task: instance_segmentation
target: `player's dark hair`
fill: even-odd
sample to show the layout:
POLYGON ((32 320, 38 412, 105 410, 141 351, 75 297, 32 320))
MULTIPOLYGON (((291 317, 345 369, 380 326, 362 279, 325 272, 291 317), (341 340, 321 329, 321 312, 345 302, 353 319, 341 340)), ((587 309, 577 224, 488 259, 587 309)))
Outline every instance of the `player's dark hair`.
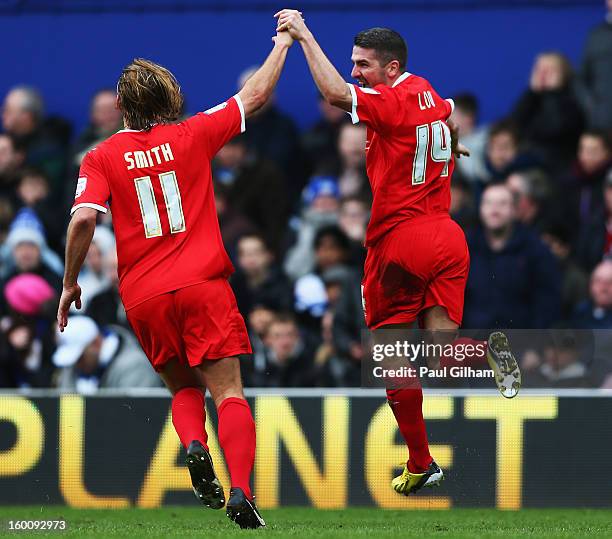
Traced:
POLYGON ((582 133, 582 136, 588 136, 592 137, 597 138, 602 142, 607 151, 612 153, 612 138, 609 132, 603 129, 595 128, 591 128, 582 133))
POLYGON ((462 111, 475 117, 477 117, 479 110, 479 106, 477 97, 470 93, 461 93, 453 97, 454 102, 456 108, 461 109, 462 111))
POLYGON ((179 85, 173 74, 162 66, 145 59, 136 59, 125 67, 119 79, 117 87, 120 108, 123 114, 126 126, 132 129, 147 130, 159 123, 169 123, 177 120, 181 115, 184 99, 179 85))
POLYGON ((372 49, 376 52, 379 62, 383 66, 394 60, 398 61, 401 69, 405 69, 407 61, 407 47, 405 41, 399 33, 393 30, 386 28, 375 27, 370 29, 359 32, 354 39, 354 45, 366 49, 372 49))

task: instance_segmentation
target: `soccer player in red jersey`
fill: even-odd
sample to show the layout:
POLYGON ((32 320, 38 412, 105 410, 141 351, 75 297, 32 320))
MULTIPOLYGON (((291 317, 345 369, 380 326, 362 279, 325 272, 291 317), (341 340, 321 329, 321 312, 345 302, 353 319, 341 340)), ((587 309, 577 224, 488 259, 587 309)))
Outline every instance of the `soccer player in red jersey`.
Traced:
MULTIPOLYGON (((453 109, 453 101, 441 98, 426 79, 406 71, 407 48, 403 38, 394 30, 375 28, 361 32, 356 36, 352 54, 352 75, 360 84, 347 84, 327 58, 296 10, 282 10, 275 15, 278 19, 277 31, 288 31, 301 45, 315 82, 325 100, 349 113, 354 123, 362 122, 367 126, 366 167, 373 194, 373 203, 365 244, 368 249, 362 285, 362 295, 367 326, 372 330, 409 328, 416 322, 433 333, 434 342, 453 340, 462 318, 465 286, 469 268, 469 254, 463 230, 449 217, 450 181, 454 166, 453 155, 469 154, 449 128, 448 119, 453 109)), ((387 398, 409 450, 409 458, 402 474, 393 480, 392 485, 397 492, 406 495, 423 487, 438 485, 444 474, 431 457, 422 412, 422 389, 417 379, 387 390, 387 398)), ((513 397, 520 387, 520 373, 504 334, 495 331, 489 338, 486 356, 496 375, 495 379, 504 396, 513 397)))
POLYGON ((246 129, 246 119, 264 105, 275 87, 293 40, 288 32, 274 36, 274 47, 265 62, 236 95, 216 107, 177 123, 184 101, 176 78, 165 67, 138 58, 124 69, 117 84, 117 104, 123 114, 125 128, 91 150, 82 161, 67 236, 65 276, 57 317, 60 331, 66 328, 68 311, 73 302, 80 309, 80 290, 77 277, 91 241, 98 212, 112 211, 119 266, 120 292, 130 324, 148 358, 172 393, 172 421, 182 444, 187 451, 187 463, 196 496, 208 507, 218 509, 225 505, 224 489, 217 478, 206 442, 204 397, 207 387, 218 410, 218 436, 228 467, 232 484, 226 514, 241 527, 254 528, 266 525, 251 496, 250 479, 255 453, 255 425, 242 388, 238 355, 252 352, 246 329, 227 279, 234 269, 223 247, 215 207, 211 174, 211 159, 224 144, 246 129))

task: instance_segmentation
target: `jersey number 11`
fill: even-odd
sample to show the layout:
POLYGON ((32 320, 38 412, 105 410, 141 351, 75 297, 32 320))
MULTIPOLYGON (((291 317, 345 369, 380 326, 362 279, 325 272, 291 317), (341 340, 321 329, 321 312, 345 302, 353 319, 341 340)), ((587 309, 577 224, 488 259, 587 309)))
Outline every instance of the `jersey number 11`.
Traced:
MULTIPOLYGON (((138 197, 144 228, 146 238, 150 238, 162 236, 162 230, 160 218, 153 188, 152 181, 150 176, 146 176, 134 179, 136 190, 138 197)), ((159 174, 159 178, 166 208, 170 227, 171 234, 183 232, 186 230, 185 222, 180 193, 175 172, 171 171, 159 174)))

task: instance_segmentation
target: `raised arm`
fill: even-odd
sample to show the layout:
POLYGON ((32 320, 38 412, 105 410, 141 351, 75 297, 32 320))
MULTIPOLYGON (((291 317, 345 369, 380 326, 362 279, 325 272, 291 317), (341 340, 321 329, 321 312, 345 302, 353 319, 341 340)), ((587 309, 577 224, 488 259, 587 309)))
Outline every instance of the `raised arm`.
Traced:
POLYGON ((287 52, 294 40, 289 33, 284 32, 272 38, 274 42, 274 47, 263 64, 247 81, 238 93, 243 105, 246 118, 250 116, 263 106, 270 97, 277 83, 286 59, 287 52))
POLYGON ((352 97, 347 84, 327 57, 306 25, 299 11, 286 9, 274 14, 278 19, 277 32, 281 33, 286 31, 290 33, 294 39, 298 41, 302 47, 313 78, 320 92, 329 103, 346 111, 351 111, 352 103, 352 97))

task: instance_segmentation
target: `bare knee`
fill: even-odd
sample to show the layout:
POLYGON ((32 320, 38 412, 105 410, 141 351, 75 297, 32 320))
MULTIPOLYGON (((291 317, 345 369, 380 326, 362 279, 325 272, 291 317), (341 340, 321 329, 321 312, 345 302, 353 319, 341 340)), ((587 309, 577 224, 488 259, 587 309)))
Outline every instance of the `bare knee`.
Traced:
POLYGON ((164 368, 159 374, 166 386, 173 396, 181 390, 189 387, 199 389, 204 393, 206 389, 203 378, 197 370, 177 361, 171 361, 166 364, 164 368))
POLYGON ((228 388, 218 392, 214 396, 211 389, 211 395, 213 395, 213 399, 217 408, 220 406, 223 401, 229 398, 235 398, 244 399, 244 394, 241 386, 236 388, 228 388))
POLYGON ((458 330, 458 324, 450 319, 446 308, 439 305, 431 307, 424 311, 423 316, 424 326, 426 330, 458 330))
POLYGON ((237 398, 244 399, 243 387, 241 378, 239 361, 237 357, 231 357, 212 361, 204 362, 200 367, 202 373, 207 387, 217 407, 227 398, 237 398))

